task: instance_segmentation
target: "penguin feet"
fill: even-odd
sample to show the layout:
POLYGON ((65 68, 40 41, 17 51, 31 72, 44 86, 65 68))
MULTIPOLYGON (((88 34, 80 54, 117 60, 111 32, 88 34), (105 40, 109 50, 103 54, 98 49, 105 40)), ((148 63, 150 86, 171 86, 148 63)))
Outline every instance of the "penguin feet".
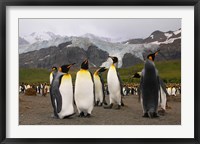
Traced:
POLYGON ((73 113, 71 114, 66 116, 62 119, 67 119, 72 118, 70 117, 76 114, 77 113, 73 113))
POLYGON ((125 107, 123 106, 125 106, 123 102, 122 101, 121 106, 125 107))
POLYGON ((103 105, 108 105, 106 101, 105 102, 104 100, 103 105))
POLYGON ((54 113, 55 114, 51 114, 51 118, 59 119, 59 116, 58 115, 54 113))
POLYGON ((84 117, 84 112, 81 112, 78 117, 84 117))
POLYGON ((106 106, 104 106, 104 109, 111 109, 113 106, 112 102, 110 105, 106 106))
POLYGON ((149 119, 150 118, 155 118, 159 117, 157 113, 155 112, 148 112, 149 119))
POLYGON ((121 109, 121 105, 117 105, 118 106, 114 109, 118 110, 121 109))
POLYGON ((143 113, 145 114, 141 117, 148 118, 149 118, 149 117, 148 113, 143 113))
POLYGON ((98 106, 99 105, 99 101, 96 101, 95 105, 93 106, 98 106))
POLYGON ((91 114, 87 113, 85 117, 86 118, 90 118, 91 116, 91 114))

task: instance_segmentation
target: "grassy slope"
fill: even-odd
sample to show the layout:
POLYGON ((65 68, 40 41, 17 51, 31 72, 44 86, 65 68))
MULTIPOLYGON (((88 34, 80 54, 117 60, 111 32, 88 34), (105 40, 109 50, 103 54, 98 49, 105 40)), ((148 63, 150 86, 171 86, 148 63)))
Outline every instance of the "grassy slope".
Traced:
MULTIPOLYGON (((166 82, 172 82, 177 83, 181 82, 181 61, 179 60, 174 60, 172 61, 167 61, 157 62, 155 63, 157 68, 159 72, 160 77, 166 82)), ((44 69, 20 69, 19 76, 20 83, 21 82, 31 83, 42 82, 49 82, 49 76, 50 70, 44 69)), ((144 65, 143 64, 139 64, 132 67, 127 68, 119 69, 119 71, 121 78, 124 83, 133 83, 131 82, 138 83, 139 81, 139 79, 132 79, 131 77, 135 72, 140 71, 141 71, 144 65)), ((71 69, 70 71, 71 75, 72 73, 73 81, 75 80, 75 75, 78 70, 79 69, 71 69)), ((104 80, 106 81, 106 73, 107 75, 106 71, 103 75, 104 80)), ((94 69, 90 71, 94 72, 94 69)))

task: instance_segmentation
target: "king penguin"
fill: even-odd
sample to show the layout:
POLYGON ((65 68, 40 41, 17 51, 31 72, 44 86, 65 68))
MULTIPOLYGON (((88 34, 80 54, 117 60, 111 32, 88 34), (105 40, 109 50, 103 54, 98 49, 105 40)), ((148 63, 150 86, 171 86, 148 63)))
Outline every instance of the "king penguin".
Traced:
POLYGON ((90 117, 94 106, 94 84, 93 77, 89 70, 88 69, 88 60, 86 59, 81 65, 81 69, 77 72, 76 76, 75 85, 75 102, 79 113, 79 117, 90 117))
POLYGON ((53 66, 51 70, 50 77, 49 75, 50 81, 50 85, 52 82, 53 78, 57 72, 57 70, 58 72, 57 67, 53 66))
MULTIPOLYGON (((159 93, 159 97, 158 102, 159 100, 159 105, 161 108, 161 110, 157 111, 161 114, 164 115, 166 110, 167 102, 167 96, 169 96, 169 95, 166 89, 166 85, 165 84, 159 76, 158 75, 159 79, 160 88, 159 93)), ((136 73, 131 77, 136 78, 141 78, 141 72, 138 72, 136 73)))
POLYGON ((141 74, 140 87, 141 102, 144 114, 143 117, 149 117, 151 118, 158 117, 158 111, 159 97, 160 85, 159 80, 158 71, 155 66, 154 61, 156 55, 158 54, 159 50, 154 53, 147 56, 147 59, 144 65, 144 67, 141 74))
POLYGON ((118 58, 116 57, 109 56, 112 60, 113 62, 108 71, 107 77, 107 81, 109 94, 110 105, 103 107, 110 110, 115 102, 118 105, 117 109, 119 109, 124 105, 122 101, 123 90, 122 89, 122 82, 119 76, 119 74, 117 70, 118 58))
POLYGON ((69 117, 74 114, 73 99, 73 88, 71 75, 68 72, 71 66, 75 64, 73 63, 74 64, 65 65, 61 66, 53 78, 51 85, 50 92, 52 105, 54 110, 54 117, 62 119, 65 118, 69 117))
POLYGON ((102 77, 101 78, 101 73, 107 70, 105 69, 107 68, 103 67, 98 69, 97 69, 93 75, 94 79, 95 89, 95 105, 98 106, 98 105, 101 106, 104 104, 105 105, 107 105, 105 98, 105 94, 104 81, 102 77))

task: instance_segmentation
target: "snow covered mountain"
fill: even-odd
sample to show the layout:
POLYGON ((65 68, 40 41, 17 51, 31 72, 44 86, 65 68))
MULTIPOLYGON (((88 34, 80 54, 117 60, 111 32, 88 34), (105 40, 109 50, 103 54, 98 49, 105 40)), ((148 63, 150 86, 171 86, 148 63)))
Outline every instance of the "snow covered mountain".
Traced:
MULTIPOLYGON (((129 53, 133 54, 137 57, 143 60, 143 56, 142 54, 145 48, 146 49, 150 49, 148 48, 155 49, 159 47, 155 44, 125 44, 127 45, 120 43, 113 43, 101 40, 101 39, 96 38, 92 39, 80 37, 70 37, 72 38, 71 40, 72 44, 71 44, 66 47, 78 47, 83 48, 86 52, 88 48, 88 47, 92 45, 94 45, 101 50, 106 52, 110 55, 113 56, 117 56, 119 60, 119 62, 118 64, 120 68, 122 65, 122 59, 124 55, 124 54, 129 53)), ((103 66, 107 67, 110 65, 107 61, 100 66, 103 66)))
MULTIPOLYGON (((85 58, 91 58, 92 66, 104 66, 108 67, 110 65, 110 61, 106 59, 108 55, 117 56, 119 60, 118 67, 127 67, 140 62, 144 60, 144 55, 155 50, 159 48, 163 51, 168 59, 173 59, 180 58, 181 48, 181 29, 173 32, 171 31, 165 32, 157 31, 153 32, 150 36, 145 39, 132 39, 121 43, 117 42, 112 42, 112 40, 108 38, 103 37, 99 37, 92 34, 86 34, 78 37, 74 36, 69 37, 57 35, 50 32, 46 32, 45 34, 33 33, 26 37, 21 37, 28 42, 24 45, 19 45, 20 49, 20 66, 25 67, 29 66, 40 67, 47 67, 55 64, 53 63, 57 57, 62 57, 68 59, 66 62, 70 62, 69 57, 75 61, 79 63, 85 58), (47 61, 48 65, 44 64, 41 65, 42 61, 47 61), (30 53, 34 53, 34 57, 30 57, 30 53), (69 56, 70 52, 74 57, 69 56), (33 59, 39 59, 39 62, 33 59), (76 51, 81 52, 76 54, 76 51)), ((163 59, 162 57, 158 57, 158 59, 163 59)), ((62 59, 59 59, 60 63, 62 62, 62 59)), ((59 65, 59 61, 55 63, 59 65)))
POLYGON ((173 40, 181 39, 181 29, 174 31, 163 32, 159 31, 158 30, 153 32, 150 36, 145 39, 131 39, 124 42, 122 43, 127 44, 139 44, 146 43, 159 45, 162 44, 172 43, 175 41, 173 40))
POLYGON ((19 40, 22 39, 28 42, 27 44, 23 44, 23 46, 19 41, 19 52, 20 54, 23 53, 31 51, 38 50, 42 48, 47 48, 51 46, 58 46, 58 45, 67 41, 69 41, 69 38, 67 36, 63 36, 57 35, 51 32, 45 32, 37 33, 39 32, 34 32, 29 35, 21 36, 19 36, 19 40))

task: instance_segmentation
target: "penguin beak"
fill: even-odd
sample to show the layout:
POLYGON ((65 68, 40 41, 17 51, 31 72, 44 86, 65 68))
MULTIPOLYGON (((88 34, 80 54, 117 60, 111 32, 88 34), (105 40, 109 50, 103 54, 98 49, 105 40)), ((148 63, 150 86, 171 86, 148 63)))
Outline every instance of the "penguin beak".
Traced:
POLYGON ((68 69, 76 63, 72 63, 74 64, 71 64, 67 67, 68 69))
POLYGON ((88 63, 88 59, 86 59, 85 61, 84 59, 84 64, 87 64, 88 63))
POLYGON ((107 56, 112 59, 114 58, 112 56, 107 56))
POLYGON ((154 54, 155 56, 159 54, 157 53, 161 50, 159 48, 154 54))
POLYGON ((105 67, 103 67, 99 69, 98 72, 103 72, 107 70, 105 67))
POLYGON ((88 59, 84 60, 82 64, 81 63, 81 68, 86 69, 88 69, 88 59))
POLYGON ((113 60, 111 61, 114 61, 112 56, 107 56, 113 60))

